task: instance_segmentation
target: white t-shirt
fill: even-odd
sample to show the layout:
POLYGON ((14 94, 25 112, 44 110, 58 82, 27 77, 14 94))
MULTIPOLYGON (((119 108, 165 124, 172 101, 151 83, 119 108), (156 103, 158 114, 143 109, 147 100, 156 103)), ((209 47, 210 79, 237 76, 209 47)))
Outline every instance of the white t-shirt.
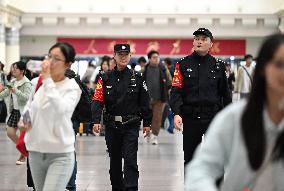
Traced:
POLYGON ((251 77, 252 77, 253 72, 254 68, 254 66, 252 65, 248 66, 250 67, 244 66, 245 67, 241 69, 243 69, 243 85, 241 91, 241 93, 249 93, 251 89, 251 82, 250 78, 245 70, 246 69, 251 77))

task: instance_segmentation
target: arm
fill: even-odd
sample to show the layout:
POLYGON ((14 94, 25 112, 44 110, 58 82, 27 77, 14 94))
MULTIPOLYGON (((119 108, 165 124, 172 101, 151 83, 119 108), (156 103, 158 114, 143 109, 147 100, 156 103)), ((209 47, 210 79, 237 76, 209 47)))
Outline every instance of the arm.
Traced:
POLYGON ((228 162, 230 153, 231 152, 234 132, 235 127, 234 126, 234 121, 229 113, 227 109, 226 109, 216 116, 209 127, 208 131, 205 137, 205 141, 198 148, 191 163, 186 167, 187 175, 185 182, 185 191, 218 191, 218 188, 216 186, 216 180, 224 175, 224 169, 228 162), (226 124, 226 126, 223 125, 226 124))
POLYGON ((173 79, 172 82, 172 87, 171 91, 170 100, 169 102, 172 110, 175 116, 176 115, 180 115, 180 108, 183 103, 182 97, 183 87, 183 78, 180 69, 180 64, 178 63, 177 62, 176 66, 173 79))
POLYGON ((32 90, 32 84, 30 82, 26 82, 25 84, 24 82, 22 89, 24 90, 22 91, 18 89, 15 89, 15 93, 20 101, 26 102, 29 98, 32 90))
POLYGON ((103 82, 101 77, 100 77, 96 86, 95 93, 93 97, 93 105, 92 105, 94 113, 93 122, 96 124, 100 124, 102 112, 104 105, 104 101, 103 86, 103 82))
POLYGON ((219 91, 222 98, 222 106, 224 107, 231 103, 232 101, 232 99, 228 83, 228 80, 226 76, 225 69, 226 68, 222 67, 222 74, 220 82, 219 91))
POLYGON ((241 84, 242 72, 242 68, 241 65, 238 69, 236 81, 235 86, 235 90, 238 94, 239 93, 241 89, 241 84))
POLYGON ((2 99, 10 95, 10 90, 8 88, 4 88, 0 93, 0 99, 2 99))
POLYGON ((142 77, 139 79, 141 80, 140 84, 141 82, 139 93, 139 104, 142 117, 143 121, 143 127, 150 127, 152 118, 152 112, 150 108, 150 98, 147 87, 146 83, 142 77))
POLYGON ((68 88, 68 92, 65 93, 64 96, 60 95, 60 94, 56 88, 56 86, 54 82, 51 78, 47 78, 42 81, 43 83, 42 87, 44 90, 46 96, 51 103, 56 109, 56 110, 59 114, 63 114, 67 112, 73 112, 75 108, 78 103, 80 98, 81 92, 80 88, 79 88, 77 84, 77 87, 68 88))

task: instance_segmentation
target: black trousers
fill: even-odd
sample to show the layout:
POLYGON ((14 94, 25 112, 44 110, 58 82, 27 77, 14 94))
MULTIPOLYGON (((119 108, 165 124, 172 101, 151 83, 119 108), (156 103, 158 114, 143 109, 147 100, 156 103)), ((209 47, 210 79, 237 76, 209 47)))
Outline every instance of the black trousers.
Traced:
POLYGON ((199 117, 201 116, 195 117, 190 117, 190 115, 183 115, 183 140, 184 160, 184 166, 186 166, 192 159, 195 151, 197 147, 201 142, 202 140, 202 135, 205 134, 211 121, 213 117, 211 116, 209 117, 205 116, 199 117))
POLYGON ((116 123, 116 127, 113 126, 107 127, 109 131, 111 139, 109 140, 111 149, 110 156, 110 179, 112 186, 113 191, 138 191, 138 180, 139 174, 137 162, 138 141, 139 133, 139 127, 140 123, 137 123, 125 126, 116 123), (122 159, 124 159, 124 166, 122 172, 122 159))

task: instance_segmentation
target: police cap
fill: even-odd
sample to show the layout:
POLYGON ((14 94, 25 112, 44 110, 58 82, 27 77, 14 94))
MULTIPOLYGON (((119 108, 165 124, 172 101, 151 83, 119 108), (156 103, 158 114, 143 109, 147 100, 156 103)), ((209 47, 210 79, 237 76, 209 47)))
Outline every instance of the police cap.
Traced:
POLYGON ((130 53, 130 45, 128 44, 115 44, 114 47, 114 51, 115 53, 124 52, 130 53))
POLYGON ((204 35, 208 37, 212 40, 213 40, 213 35, 212 34, 208 29, 204 28, 200 28, 194 32, 193 35, 195 36, 200 35, 204 35))

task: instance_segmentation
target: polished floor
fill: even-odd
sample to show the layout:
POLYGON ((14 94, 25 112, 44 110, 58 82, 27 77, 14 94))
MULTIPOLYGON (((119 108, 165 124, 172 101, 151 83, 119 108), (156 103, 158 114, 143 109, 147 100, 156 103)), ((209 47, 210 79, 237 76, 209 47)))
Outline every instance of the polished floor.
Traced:
MULTIPOLYGON (((138 164, 140 173, 139 186, 139 191, 183 191, 183 164, 182 141, 182 135, 178 132, 172 135, 163 130, 162 130, 159 137, 159 145, 151 145, 145 142, 141 135, 139 139, 138 164)), ((108 170, 109 158, 106 152, 104 137, 94 136, 84 136, 77 136, 77 140, 76 147, 78 164, 77 185, 77 191, 111 191, 108 170)), ((15 162, 19 155, 11 141, 7 137, 5 132, 4 125, 0 125, 0 191, 21 191, 28 190, 26 183, 26 165, 16 166, 15 162)))

